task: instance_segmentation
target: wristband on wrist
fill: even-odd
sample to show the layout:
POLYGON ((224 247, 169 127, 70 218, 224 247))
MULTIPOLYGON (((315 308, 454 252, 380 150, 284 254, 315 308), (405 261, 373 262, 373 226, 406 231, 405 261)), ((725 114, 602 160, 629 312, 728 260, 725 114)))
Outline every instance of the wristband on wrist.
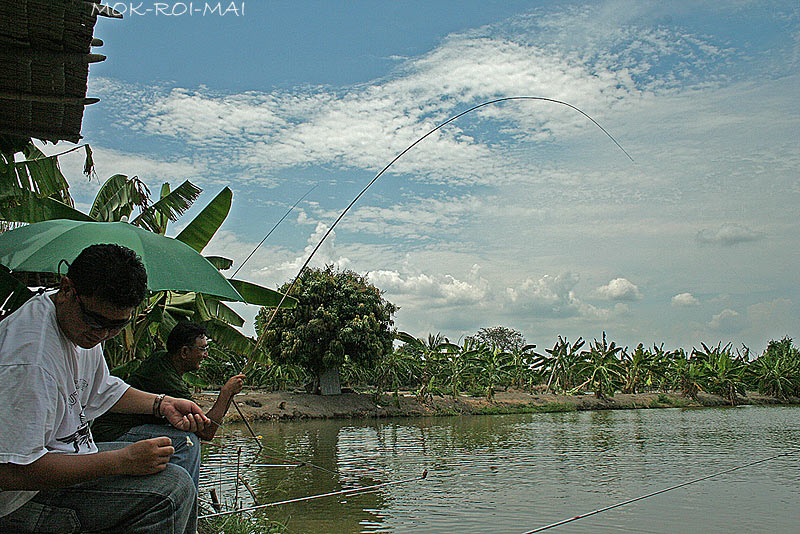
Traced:
POLYGON ((158 394, 154 399, 152 413, 153 411, 153 416, 161 418, 165 417, 161 414, 161 405, 164 398, 166 394, 158 394))

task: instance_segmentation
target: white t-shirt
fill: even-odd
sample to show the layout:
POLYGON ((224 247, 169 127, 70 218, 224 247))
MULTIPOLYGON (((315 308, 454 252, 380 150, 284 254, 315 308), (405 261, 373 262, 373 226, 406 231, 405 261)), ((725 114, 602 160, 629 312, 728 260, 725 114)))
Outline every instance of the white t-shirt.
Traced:
MULTIPOLYGON (((109 409, 120 399, 129 386, 118 378, 110 376, 100 344, 88 350, 78 347, 65 336, 57 324, 55 306, 48 293, 34 296, 15 312, 0 322, 0 463, 30 464, 49 452, 72 454, 96 453, 97 449, 89 427, 89 422, 109 409)), ((36 491, 4 491, 0 480, 0 517, 12 512, 34 496, 36 491)))

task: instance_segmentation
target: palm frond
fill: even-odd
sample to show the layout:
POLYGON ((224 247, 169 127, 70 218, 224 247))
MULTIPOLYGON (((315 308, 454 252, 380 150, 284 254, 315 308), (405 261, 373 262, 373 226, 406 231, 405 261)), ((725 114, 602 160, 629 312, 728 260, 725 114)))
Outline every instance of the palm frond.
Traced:
POLYGON ((142 210, 141 214, 132 221, 133 224, 152 231, 157 232, 161 229, 164 216, 169 220, 174 221, 190 207, 200 194, 202 190, 187 180, 171 192, 149 207, 142 210))

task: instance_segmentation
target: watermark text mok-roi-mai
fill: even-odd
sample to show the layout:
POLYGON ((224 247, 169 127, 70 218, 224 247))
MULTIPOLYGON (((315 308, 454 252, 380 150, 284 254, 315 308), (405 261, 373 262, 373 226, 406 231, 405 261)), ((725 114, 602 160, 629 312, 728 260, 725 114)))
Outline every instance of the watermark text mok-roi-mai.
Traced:
POLYGON ((208 16, 227 16, 240 17, 245 15, 245 1, 235 2, 230 2, 121 2, 98 4, 93 4, 92 10, 94 14, 112 15, 116 12, 123 15, 136 16, 208 16))

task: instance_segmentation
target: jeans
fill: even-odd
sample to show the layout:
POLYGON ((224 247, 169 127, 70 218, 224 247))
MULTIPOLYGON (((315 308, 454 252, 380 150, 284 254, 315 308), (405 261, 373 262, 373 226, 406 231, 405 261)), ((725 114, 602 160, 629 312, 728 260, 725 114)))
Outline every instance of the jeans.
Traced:
MULTIPOLYGON (((12 513, 0 518, 0 531, 4 534, 66 534, 84 532, 143 534, 192 534, 196 533, 197 513, 197 492, 187 472, 179 466, 168 464, 165 470, 155 474, 143 476, 112 476, 86 482, 63 488, 40 491, 34 498, 12 513)), ((128 443, 100 443, 101 450, 121 448, 128 443)))
POLYGON ((127 442, 135 442, 156 437, 165 436, 170 437, 175 451, 169 462, 184 468, 191 476, 197 489, 199 482, 199 475, 201 454, 200 440, 195 434, 179 430, 168 424, 161 425, 151 424, 146 424, 131 428, 128 432, 119 437, 116 441, 127 442))

